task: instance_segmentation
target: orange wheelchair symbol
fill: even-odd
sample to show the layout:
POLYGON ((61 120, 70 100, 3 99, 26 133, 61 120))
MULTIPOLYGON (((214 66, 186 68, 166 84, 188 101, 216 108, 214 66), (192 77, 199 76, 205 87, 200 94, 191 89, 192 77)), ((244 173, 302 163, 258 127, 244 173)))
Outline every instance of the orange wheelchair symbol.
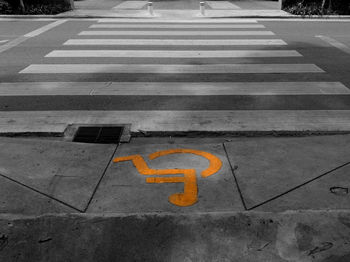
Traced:
MULTIPOLYGON (((198 201, 198 190, 196 173, 195 169, 150 169, 141 155, 134 155, 123 157, 117 157, 112 161, 115 163, 126 161, 132 161, 135 167, 141 175, 158 175, 163 177, 146 177, 146 183, 184 183, 184 193, 176 193, 169 196, 169 202, 178 206, 190 206, 194 204, 198 201), (165 177, 162 175, 176 175, 178 174, 183 174, 183 177, 171 177, 167 176, 165 177)), ((201 172, 201 177, 205 178, 214 174, 219 171, 222 166, 221 160, 217 157, 209 153, 202 151, 190 149, 171 149, 153 153, 148 156, 150 160, 152 160, 162 156, 173 154, 183 153, 194 154, 206 158, 209 162, 209 167, 201 172)))

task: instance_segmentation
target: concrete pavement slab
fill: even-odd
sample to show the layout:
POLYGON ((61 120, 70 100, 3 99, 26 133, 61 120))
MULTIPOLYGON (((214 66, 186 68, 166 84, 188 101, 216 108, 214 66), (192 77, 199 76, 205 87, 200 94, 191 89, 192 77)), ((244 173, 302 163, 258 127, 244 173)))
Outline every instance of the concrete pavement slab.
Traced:
POLYGON ((328 136, 297 138, 263 138, 251 140, 242 139, 242 141, 230 143, 224 143, 232 166, 235 166, 235 175, 247 208, 250 209, 274 198, 312 179, 350 162, 350 135, 340 135, 338 136, 328 136))
POLYGON ((250 1, 233 1, 231 2, 238 6, 242 9, 247 10, 264 10, 267 12, 271 10, 276 10, 280 9, 279 2, 277 1, 266 1, 262 0, 254 1, 248 0, 250 1))
POLYGON ((142 9, 143 7, 147 5, 147 1, 123 1, 123 2, 115 6, 113 9, 130 9, 135 10, 142 9))
POLYGON ((349 192, 350 184, 350 165, 348 165, 307 184, 274 200, 256 208, 255 210, 272 212, 279 212, 287 210, 300 210, 304 209, 323 210, 346 209, 350 209, 350 196, 349 192))
POLYGON ((54 16, 60 18, 130 18, 160 18, 166 20, 176 19, 213 18, 233 18, 237 17, 248 18, 274 18, 299 17, 280 10, 246 10, 242 9, 238 10, 216 10, 210 9, 206 10, 205 16, 202 15, 199 10, 199 4, 198 7, 193 10, 179 9, 174 9, 170 10, 157 8, 155 7, 153 15, 152 15, 146 10, 111 10, 89 9, 78 9, 70 11, 65 12, 54 16))
POLYGON ((154 6, 154 10, 184 10, 182 11, 191 10, 199 10, 199 1, 195 0, 175 0, 177 1, 172 0, 168 1, 169 0, 160 0, 162 1, 155 0, 157 1, 153 1, 154 6))
POLYGON ((0 140, 0 174, 8 178, 40 192, 45 195, 59 200, 79 210, 84 210, 98 182, 110 160, 115 150, 115 145, 102 145, 86 144, 51 141, 2 138, 0 140))
POLYGON ((347 262, 350 258, 349 248, 350 236, 350 213, 346 211, 334 212, 299 212, 277 213, 239 212, 188 214, 104 214, 49 215, 37 217, 0 215, 0 261, 35 262, 59 262, 63 261, 106 262, 114 261, 123 262, 142 262, 146 261, 159 262, 188 262, 192 261, 211 262, 215 261, 226 262, 284 262, 288 261, 309 262, 347 262))
POLYGON ((30 215, 40 215, 46 213, 75 213, 78 211, 71 208, 55 200, 41 194, 3 177, 0 177, 0 213, 30 215))
POLYGON ((86 0, 82 1, 75 1, 75 9, 92 9, 109 10, 116 6, 117 5, 124 2, 125 1, 113 0, 86 0))
POLYGON ((206 1, 206 4, 212 9, 224 10, 231 9, 241 9, 240 7, 233 3, 228 1, 206 1))
POLYGON ((143 18, 152 17, 147 10, 111 10, 91 9, 77 9, 69 11, 56 15, 56 17, 60 17, 61 18, 68 17, 89 18, 103 17, 116 18, 143 18))
POLYGON ((190 144, 183 145, 179 144, 165 145, 167 144, 156 144, 144 146, 137 146, 122 144, 118 149, 114 159, 124 157, 139 155, 147 162, 150 168, 159 169, 172 169, 173 171, 166 172, 157 175, 151 171, 146 175, 142 175, 142 168, 136 169, 131 161, 111 163, 89 207, 87 212, 151 212, 155 211, 184 212, 215 211, 221 211, 244 210, 222 144, 210 144, 206 145, 190 144), (192 149, 207 152, 219 158, 222 165, 218 171, 208 177, 202 177, 199 173, 208 168, 208 161, 205 157, 189 153, 180 153, 165 155, 155 159, 149 160, 148 155, 159 151, 173 149, 192 149), (184 192, 184 198, 192 199, 182 205, 175 201, 171 202, 175 195, 184 192), (178 169, 195 170, 195 178, 191 181, 192 174, 184 174, 183 170, 178 169), (183 178, 190 179, 182 181, 183 178))

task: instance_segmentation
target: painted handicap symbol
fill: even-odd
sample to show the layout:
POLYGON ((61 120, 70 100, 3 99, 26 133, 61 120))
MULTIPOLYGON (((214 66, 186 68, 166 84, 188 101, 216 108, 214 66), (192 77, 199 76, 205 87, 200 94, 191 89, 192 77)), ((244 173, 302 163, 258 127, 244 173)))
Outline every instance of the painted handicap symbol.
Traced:
MULTIPOLYGON (((115 163, 126 161, 132 161, 138 172, 142 175, 158 175, 163 177, 146 177, 146 183, 184 183, 184 193, 176 193, 169 196, 169 202, 178 206, 190 206, 194 204, 198 201, 198 192, 196 170, 194 169, 150 169, 141 155, 133 155, 129 156, 116 158, 112 161, 115 163), (167 176, 165 177, 162 175, 176 175, 178 174, 183 174, 183 177, 171 177, 167 176)), ((209 153, 202 151, 190 149, 171 149, 153 153, 148 156, 150 160, 166 155, 183 153, 194 154, 206 158, 209 162, 209 167, 201 172, 201 177, 206 178, 218 172, 222 166, 221 160, 217 157, 209 153)))

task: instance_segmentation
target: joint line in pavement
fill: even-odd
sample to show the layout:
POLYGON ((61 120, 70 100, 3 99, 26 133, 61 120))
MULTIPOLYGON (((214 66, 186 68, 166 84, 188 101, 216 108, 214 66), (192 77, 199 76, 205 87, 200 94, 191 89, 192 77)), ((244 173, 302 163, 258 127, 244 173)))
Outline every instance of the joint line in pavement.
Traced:
POLYGON ((56 201, 63 205, 64 205, 77 211, 81 213, 83 212, 83 211, 73 206, 58 199, 45 193, 38 190, 32 187, 18 181, 4 175, 0 173, 0 177, 2 177, 8 180, 26 188, 39 194, 44 196, 48 198, 56 201))
POLYGON ((117 144, 113 152, 112 153, 110 158, 99 180, 93 191, 89 200, 86 206, 82 212, 85 213, 88 209, 99 187, 107 171, 107 170, 111 164, 114 157, 118 148, 119 144, 117 144))
POLYGON ((272 201, 281 197, 287 194, 304 186, 325 176, 333 172, 346 166, 350 164, 350 162, 348 162, 335 168, 320 175, 305 182, 290 189, 274 197, 256 205, 247 209, 249 211, 261 206, 272 201))
POLYGON ((230 166, 231 171, 235 181, 237 189, 239 193, 243 206, 245 210, 248 210, 245 201, 243 197, 242 192, 239 185, 238 180, 235 174, 235 168, 233 167, 227 152, 227 150, 224 142, 223 144, 223 148, 225 152, 226 156, 226 157, 230 166))

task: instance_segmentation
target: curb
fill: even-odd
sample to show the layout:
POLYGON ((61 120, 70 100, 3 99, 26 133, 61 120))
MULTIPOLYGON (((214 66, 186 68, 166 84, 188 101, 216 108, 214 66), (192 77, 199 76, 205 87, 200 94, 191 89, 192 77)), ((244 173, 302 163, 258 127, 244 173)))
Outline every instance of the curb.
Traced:
POLYGON ((334 211, 302 211, 278 213, 246 212, 229 212, 185 214, 157 213, 135 214, 66 214, 35 216, 9 215, 4 214, 0 215, 0 261, 15 261, 87 261, 155 261, 238 261, 242 262, 255 261, 267 261, 271 262, 284 261, 348 261, 350 257, 350 211, 332 210, 334 211))

